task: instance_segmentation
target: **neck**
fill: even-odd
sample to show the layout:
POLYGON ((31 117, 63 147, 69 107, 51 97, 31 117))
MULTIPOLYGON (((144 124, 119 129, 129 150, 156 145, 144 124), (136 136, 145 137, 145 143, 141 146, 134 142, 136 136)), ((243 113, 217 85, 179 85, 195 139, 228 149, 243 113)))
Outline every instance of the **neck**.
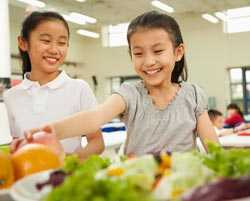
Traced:
POLYGON ((146 87, 151 95, 163 94, 167 94, 172 91, 175 86, 175 83, 167 82, 164 83, 160 85, 154 86, 146 86, 146 87))
POLYGON ((32 70, 30 76, 30 78, 29 78, 31 81, 35 81, 39 82, 39 83, 41 86, 44 85, 53 80, 58 76, 60 72, 58 71, 57 71, 50 73, 46 73, 34 70, 32 70))

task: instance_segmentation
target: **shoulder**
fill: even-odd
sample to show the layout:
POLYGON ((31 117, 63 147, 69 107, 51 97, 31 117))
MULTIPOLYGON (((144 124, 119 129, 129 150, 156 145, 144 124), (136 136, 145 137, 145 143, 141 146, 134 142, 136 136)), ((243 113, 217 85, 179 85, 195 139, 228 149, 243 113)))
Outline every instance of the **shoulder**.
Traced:
POLYGON ((203 95, 204 94, 205 96, 205 93, 203 89, 198 85, 197 84, 193 84, 186 82, 182 82, 181 85, 183 88, 183 89, 186 93, 190 93, 194 95, 201 95, 199 94, 203 95))
POLYGON ((17 95, 19 91, 23 90, 22 85, 22 83, 20 83, 20 84, 13 87, 7 90, 3 93, 3 97, 5 101, 9 99, 14 96, 16 98, 17 95))
POLYGON ((67 83, 72 89, 73 87, 73 90, 81 90, 79 91, 84 90, 91 90, 91 89, 88 83, 85 81, 81 79, 76 79, 70 78, 67 83))
POLYGON ((133 83, 125 82, 121 85, 120 90, 123 90, 134 93, 142 93, 143 90, 145 90, 144 86, 142 81, 137 81, 133 83))
POLYGON ((125 100, 127 107, 132 104, 133 106, 142 96, 143 84, 140 82, 142 81, 138 81, 133 83, 126 82, 122 83, 122 84, 119 89, 113 92, 113 93, 118 94, 125 100))

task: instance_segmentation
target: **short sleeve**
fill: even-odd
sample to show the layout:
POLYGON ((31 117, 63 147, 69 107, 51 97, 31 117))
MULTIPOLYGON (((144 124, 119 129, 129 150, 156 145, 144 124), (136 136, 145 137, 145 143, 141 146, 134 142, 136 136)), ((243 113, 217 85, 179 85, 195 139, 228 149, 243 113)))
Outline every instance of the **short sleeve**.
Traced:
POLYGON ((198 117, 208 109, 207 102, 207 96, 204 91, 204 90, 199 87, 200 86, 194 85, 195 95, 196 101, 196 105, 197 103, 195 113, 196 117, 198 117))
POLYGON ((4 93, 3 96, 4 103, 7 111, 8 118, 10 130, 10 133, 12 137, 19 137, 18 134, 17 136, 14 128, 14 116, 12 112, 12 109, 11 108, 9 99, 7 93, 4 93))
POLYGON ((135 86, 132 85, 128 83, 123 83, 120 87, 119 89, 112 93, 120 95, 123 99, 125 103, 126 107, 124 112, 122 113, 120 117, 123 119, 127 119, 129 114, 131 115, 133 112, 131 111, 133 111, 136 104, 136 90, 135 86))
POLYGON ((81 82, 81 90, 80 105, 80 109, 83 110, 87 110, 92 109, 97 106, 97 101, 94 94, 92 90, 88 84, 89 83, 83 82, 81 82))

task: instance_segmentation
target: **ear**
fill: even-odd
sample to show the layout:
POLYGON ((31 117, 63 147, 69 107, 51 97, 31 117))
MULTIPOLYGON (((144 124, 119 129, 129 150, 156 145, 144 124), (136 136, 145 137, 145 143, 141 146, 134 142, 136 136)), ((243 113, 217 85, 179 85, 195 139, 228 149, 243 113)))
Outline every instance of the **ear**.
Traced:
POLYGON ((184 44, 183 43, 179 45, 175 50, 176 62, 180 61, 181 60, 183 56, 185 51, 184 44))
POLYGON ((28 49, 28 43, 23 37, 19 36, 18 37, 18 47, 23 51, 27 51, 28 49))

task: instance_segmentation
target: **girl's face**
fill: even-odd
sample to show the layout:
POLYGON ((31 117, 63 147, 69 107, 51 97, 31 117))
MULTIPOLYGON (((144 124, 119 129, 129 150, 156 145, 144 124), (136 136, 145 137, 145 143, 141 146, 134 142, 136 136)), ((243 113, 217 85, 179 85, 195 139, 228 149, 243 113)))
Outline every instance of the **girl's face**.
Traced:
POLYGON ((143 79, 146 84, 152 86, 158 86, 171 83, 171 75, 176 61, 180 61, 184 53, 184 48, 182 43, 179 47, 175 48, 174 47, 169 34, 164 29, 158 28, 154 29, 140 29, 136 32, 130 37, 130 44, 131 50, 132 60, 135 70, 139 76, 143 79))
POLYGON ((230 117, 231 117, 235 114, 237 114, 237 110, 235 109, 228 109, 227 112, 227 116, 230 117))
POLYGON ((32 71, 37 71, 48 74, 52 73, 57 72, 59 67, 63 63, 67 53, 68 47, 68 41, 69 39, 68 32, 65 26, 62 21, 56 20, 47 21, 43 22, 36 27, 30 34, 28 41, 19 38, 19 46, 23 51, 27 51, 29 55, 32 67, 32 71))

